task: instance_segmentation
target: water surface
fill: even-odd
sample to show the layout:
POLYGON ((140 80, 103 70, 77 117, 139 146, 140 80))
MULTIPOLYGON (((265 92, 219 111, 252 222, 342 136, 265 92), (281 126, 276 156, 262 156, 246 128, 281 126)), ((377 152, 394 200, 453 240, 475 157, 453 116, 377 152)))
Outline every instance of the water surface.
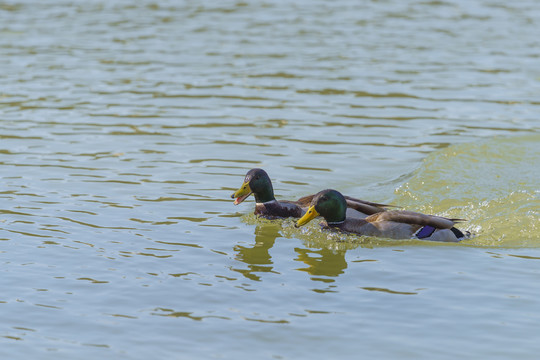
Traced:
POLYGON ((389 1, 201 2, 73 2, 68 0, 37 3, 26 1, 0 4, 0 253, 2 257, 0 355, 8 359, 175 358, 232 358, 296 359, 363 356, 387 359, 536 358, 538 353, 540 246, 540 155, 539 142, 540 44, 537 38, 540 7, 535 1, 500 2, 389 1), (229 197, 251 167, 264 167, 271 176, 278 199, 292 199, 330 187, 354 196, 435 214, 469 219, 459 227, 475 236, 457 245, 408 240, 396 241, 322 233, 315 222, 296 230, 291 220, 271 221, 254 218, 252 198, 236 208, 229 197))

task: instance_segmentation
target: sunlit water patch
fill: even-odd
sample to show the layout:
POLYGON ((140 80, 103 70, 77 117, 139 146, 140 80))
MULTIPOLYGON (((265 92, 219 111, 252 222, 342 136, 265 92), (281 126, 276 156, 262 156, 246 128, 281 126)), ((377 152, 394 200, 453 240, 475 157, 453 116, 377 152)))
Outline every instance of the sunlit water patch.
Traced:
POLYGON ((455 145, 431 154, 405 183, 396 189, 396 203, 419 211, 447 216, 468 219, 460 227, 477 235, 465 243, 484 246, 525 247, 540 247, 540 147, 540 135, 534 134, 519 137, 496 137, 486 141, 455 145))

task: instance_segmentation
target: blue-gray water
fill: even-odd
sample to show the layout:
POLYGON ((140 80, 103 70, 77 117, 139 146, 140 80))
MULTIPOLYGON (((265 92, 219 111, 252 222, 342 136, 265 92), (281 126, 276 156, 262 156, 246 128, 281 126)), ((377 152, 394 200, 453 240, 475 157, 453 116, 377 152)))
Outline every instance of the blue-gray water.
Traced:
POLYGON ((5 359, 214 359, 260 358, 265 359, 354 358, 402 359, 509 358, 536 359, 540 350, 540 225, 540 65, 540 5, 535 1, 315 1, 79 2, 0 2, 0 270, 0 358, 5 359), (256 220, 252 198, 235 208, 230 197, 251 167, 264 167, 272 178, 278 199, 292 199, 330 187, 360 198, 399 205, 412 210, 469 219, 459 226, 475 235, 460 244, 384 240, 322 233, 315 222, 296 230, 290 221, 256 220))

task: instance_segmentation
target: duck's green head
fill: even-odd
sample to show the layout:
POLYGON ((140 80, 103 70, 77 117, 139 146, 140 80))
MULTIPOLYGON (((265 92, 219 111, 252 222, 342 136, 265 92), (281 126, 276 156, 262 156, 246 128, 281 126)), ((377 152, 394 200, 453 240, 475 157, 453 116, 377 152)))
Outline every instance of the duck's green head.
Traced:
POLYGON ((346 216, 347 203, 344 197, 339 191, 328 189, 320 192, 315 195, 308 210, 304 216, 297 221, 296 226, 297 227, 304 225, 312 220, 319 215, 324 217, 324 218, 328 224, 335 223, 339 223, 344 221, 346 216))
POLYGON ((262 203, 275 200, 272 184, 268 174, 263 169, 255 168, 248 171, 242 185, 235 193, 231 195, 231 198, 235 199, 234 204, 237 205, 244 201, 249 195, 253 194, 257 203, 262 203))

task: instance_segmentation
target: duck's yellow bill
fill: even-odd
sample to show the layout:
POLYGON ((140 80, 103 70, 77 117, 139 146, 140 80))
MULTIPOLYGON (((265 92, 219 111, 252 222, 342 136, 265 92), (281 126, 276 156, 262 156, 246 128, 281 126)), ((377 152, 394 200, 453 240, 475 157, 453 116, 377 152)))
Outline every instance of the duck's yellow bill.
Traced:
POLYGON ((252 192, 250 188, 249 183, 243 183, 241 187, 233 194, 232 193, 231 198, 235 199, 234 204, 235 205, 237 205, 244 201, 252 192))
POLYGON ((306 224, 318 216, 319 216, 319 213, 315 210, 315 206, 310 206, 308 210, 304 215, 304 216, 299 219, 294 226, 299 227, 306 224))

